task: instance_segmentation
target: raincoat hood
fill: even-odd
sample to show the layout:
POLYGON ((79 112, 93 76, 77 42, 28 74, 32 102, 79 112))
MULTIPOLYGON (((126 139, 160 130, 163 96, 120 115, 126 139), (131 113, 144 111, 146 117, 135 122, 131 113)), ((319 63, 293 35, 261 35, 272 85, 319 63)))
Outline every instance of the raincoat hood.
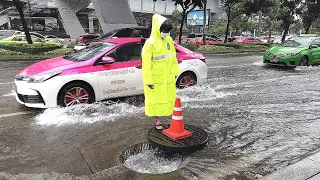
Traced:
POLYGON ((161 38, 160 29, 161 26, 165 20, 166 20, 168 19, 158 14, 154 14, 152 18, 152 28, 150 37, 157 38, 161 38))

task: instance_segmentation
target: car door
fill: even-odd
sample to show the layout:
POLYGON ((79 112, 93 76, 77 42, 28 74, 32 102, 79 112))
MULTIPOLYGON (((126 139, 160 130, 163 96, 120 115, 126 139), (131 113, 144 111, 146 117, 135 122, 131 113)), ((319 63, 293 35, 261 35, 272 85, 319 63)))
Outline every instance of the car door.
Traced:
POLYGON ((98 77, 98 83, 100 91, 100 95, 103 99, 107 99, 117 97, 129 96, 134 95, 141 94, 143 93, 141 57, 142 45, 141 43, 133 43, 129 44, 123 45, 113 50, 105 55, 114 58, 115 62, 111 64, 103 65, 104 70, 99 72, 98 77))
POLYGON ((309 57, 313 65, 313 62, 318 63, 320 63, 320 38, 315 39, 310 45, 309 56, 309 57), (318 46, 313 48, 314 47, 311 46, 318 46))

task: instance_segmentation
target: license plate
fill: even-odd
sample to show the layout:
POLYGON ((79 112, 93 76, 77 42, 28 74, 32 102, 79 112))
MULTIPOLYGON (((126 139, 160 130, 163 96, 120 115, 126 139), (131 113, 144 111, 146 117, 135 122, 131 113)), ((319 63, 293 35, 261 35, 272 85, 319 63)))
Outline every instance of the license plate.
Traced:
POLYGON ((270 62, 278 62, 278 60, 276 59, 271 59, 270 62))

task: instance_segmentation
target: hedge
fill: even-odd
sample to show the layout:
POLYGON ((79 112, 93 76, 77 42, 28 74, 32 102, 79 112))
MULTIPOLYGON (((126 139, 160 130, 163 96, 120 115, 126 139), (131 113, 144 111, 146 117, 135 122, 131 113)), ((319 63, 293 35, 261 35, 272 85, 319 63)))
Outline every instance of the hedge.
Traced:
POLYGON ((220 46, 231 47, 235 49, 239 49, 243 46, 242 45, 234 43, 224 43, 220 44, 215 44, 216 46, 220 46))
POLYGON ((16 51, 12 51, 3 49, 0 48, 0 59, 10 60, 12 59, 16 59, 20 60, 25 59, 46 59, 61 56, 65 55, 69 53, 74 49, 71 48, 64 48, 58 49, 51 51, 39 54, 32 54, 24 53, 16 51))
POLYGON ((205 45, 207 46, 202 46, 197 49, 197 51, 202 51, 204 52, 209 51, 213 52, 211 51, 223 51, 234 50, 234 48, 230 47, 221 46, 209 45, 205 45))
POLYGON ((30 54, 39 54, 61 48, 62 47, 56 44, 48 44, 42 43, 32 44, 18 43, 17 43, 15 44, 1 45, 0 48, 12 51, 20 52, 30 54))
POLYGON ((181 44, 182 46, 192 51, 194 51, 198 49, 199 47, 199 45, 195 45, 188 43, 184 44, 181 44))

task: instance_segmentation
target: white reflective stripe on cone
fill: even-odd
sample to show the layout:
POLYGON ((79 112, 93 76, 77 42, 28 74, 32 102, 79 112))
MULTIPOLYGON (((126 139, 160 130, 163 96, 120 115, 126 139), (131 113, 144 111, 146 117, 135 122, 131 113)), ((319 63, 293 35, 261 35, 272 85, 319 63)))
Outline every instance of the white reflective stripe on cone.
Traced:
POLYGON ((174 107, 174 111, 182 111, 182 108, 180 107, 174 107))
POLYGON ((172 119, 175 120, 183 120, 183 116, 172 116, 172 119))

